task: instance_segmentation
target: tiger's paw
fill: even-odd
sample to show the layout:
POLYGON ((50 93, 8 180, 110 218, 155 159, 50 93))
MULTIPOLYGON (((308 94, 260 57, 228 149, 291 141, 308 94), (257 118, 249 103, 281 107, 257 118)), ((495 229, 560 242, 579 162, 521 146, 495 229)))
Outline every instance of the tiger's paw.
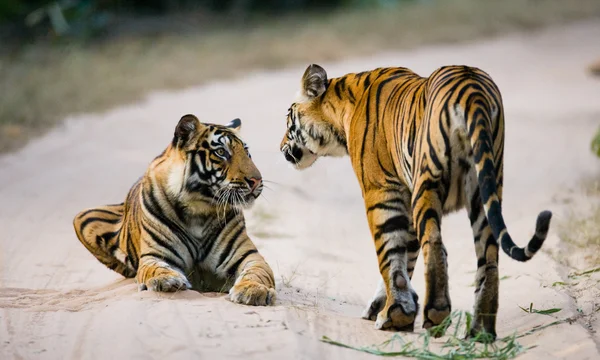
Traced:
MULTIPOLYGON (((441 310, 436 309, 432 307, 426 307, 424 314, 423 328, 429 330, 434 329, 438 325, 439 325, 450 315, 451 311, 450 306, 448 305, 441 310)), ((431 335, 437 338, 443 335, 436 331, 430 331, 431 335)))
POLYGON ((382 297, 371 300, 371 302, 363 312, 361 317, 366 320, 370 320, 373 321, 377 320, 377 314, 379 314, 385 305, 386 296, 382 297))
POLYGON ((412 288, 411 290, 399 292, 396 293, 397 297, 396 301, 391 304, 387 304, 381 312, 377 315, 377 319, 375 323, 375 328, 379 330, 389 330, 411 332, 414 330, 414 324, 418 309, 418 297, 412 288))
POLYGON ((257 306, 265 306, 274 304, 276 297, 276 290, 254 281, 242 281, 231 288, 229 292, 229 298, 232 302, 241 304, 257 306))
POLYGON ((443 323, 451 313, 451 307, 449 298, 444 296, 439 298, 435 301, 431 301, 425 305, 424 311, 423 328, 428 330, 428 331, 433 337, 438 338, 442 336, 444 331, 437 326, 443 323))
POLYGON ((365 310, 362 314, 362 319, 374 321, 377 320, 377 314, 379 314, 385 305, 385 303, 387 300, 387 295, 385 292, 385 287, 379 286, 369 304, 365 310))
POLYGON ((148 279, 145 283, 140 285, 141 291, 145 287, 146 289, 158 292, 175 292, 177 291, 191 289, 191 285, 187 278, 180 274, 176 273, 174 274, 162 274, 148 279))
POLYGON ((416 311, 407 313, 404 310, 400 304, 395 304, 386 309, 382 310, 378 315, 375 325, 375 329, 380 330, 387 330, 411 332, 414 330, 414 324, 416 316, 416 311))
POLYGON ((481 328, 482 327, 474 324, 467 334, 465 338, 467 339, 471 339, 477 342, 482 343, 493 343, 496 339, 497 335, 495 329, 491 329, 491 331, 487 331, 481 328))

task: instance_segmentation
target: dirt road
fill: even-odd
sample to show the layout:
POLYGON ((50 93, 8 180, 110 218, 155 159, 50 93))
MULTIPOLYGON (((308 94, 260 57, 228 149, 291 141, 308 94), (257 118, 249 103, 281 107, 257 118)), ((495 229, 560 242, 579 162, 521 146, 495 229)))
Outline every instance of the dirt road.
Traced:
MULTIPOLYGON (((286 111, 296 91, 305 65, 283 71, 251 74, 240 80, 216 83, 175 93, 155 93, 147 101, 100 114, 76 116, 61 127, 16 153, 0 157, 0 359, 132 359, 143 358, 196 359, 236 357, 268 359, 347 359, 371 356, 318 342, 322 335, 354 345, 368 345, 381 342, 391 334, 374 330, 371 322, 360 319, 361 311, 376 288, 378 272, 360 193, 348 159, 322 159, 304 173, 290 169, 277 149, 284 130, 286 111), (257 308, 234 305, 218 294, 202 294, 192 291, 166 295, 136 291, 136 285, 103 267, 77 240, 70 221, 83 208, 122 201, 130 185, 142 174, 150 160, 169 143, 177 120, 184 113, 196 113, 203 121, 224 123, 237 116, 243 120, 243 135, 264 178, 275 182, 247 216, 251 236, 276 273, 279 301, 275 307, 257 308)), ((548 208, 556 213, 546 248, 557 248, 556 226, 565 209, 555 196, 600 169, 600 164, 589 151, 589 141, 600 120, 600 82, 584 73, 587 65, 599 56, 600 24, 589 22, 527 35, 504 37, 475 44, 430 47, 402 53, 390 53, 334 64, 323 64, 331 77, 382 66, 408 66, 425 76, 443 64, 469 64, 486 70, 497 82, 504 96, 506 119, 504 214, 513 238, 522 246, 531 237, 538 212, 548 208)), ((566 276, 544 252, 528 263, 516 263, 502 253, 500 260, 501 290, 498 333, 501 337, 553 321, 549 316, 524 313, 519 307, 534 303, 536 308, 561 308, 558 319, 578 313, 573 298, 550 285, 566 276)), ((471 310, 473 302, 473 281, 476 262, 467 215, 463 211, 443 219, 443 236, 448 252, 453 309, 471 310)), ((598 359, 600 338, 576 323, 553 326, 521 339, 523 346, 538 345, 521 356, 530 359, 598 359)), ((413 281, 419 294, 423 298, 423 271, 420 259, 413 281)), ((422 333, 420 313, 415 327, 422 333)))

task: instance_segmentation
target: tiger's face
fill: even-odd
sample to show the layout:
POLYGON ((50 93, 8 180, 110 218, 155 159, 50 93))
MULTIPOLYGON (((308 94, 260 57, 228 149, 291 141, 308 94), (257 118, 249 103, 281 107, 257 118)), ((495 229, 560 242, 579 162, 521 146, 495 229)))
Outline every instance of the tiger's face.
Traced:
POLYGON ((288 162, 298 169, 304 169, 310 167, 320 156, 343 156, 347 154, 346 142, 344 134, 334 126, 332 120, 325 115, 322 109, 322 105, 328 82, 325 70, 317 65, 310 65, 302 77, 302 86, 299 99, 289 107, 287 118, 287 129, 280 145, 280 150, 288 162))
POLYGON ((176 128, 172 146, 176 151, 181 162, 170 175, 169 184, 170 189, 178 188, 182 197, 193 200, 201 200, 218 206, 229 205, 241 208, 249 207, 261 194, 263 187, 262 177, 252 160, 247 146, 239 136, 238 132, 241 127, 241 121, 237 118, 225 126, 221 125, 201 123, 194 115, 185 115, 180 121, 176 128))

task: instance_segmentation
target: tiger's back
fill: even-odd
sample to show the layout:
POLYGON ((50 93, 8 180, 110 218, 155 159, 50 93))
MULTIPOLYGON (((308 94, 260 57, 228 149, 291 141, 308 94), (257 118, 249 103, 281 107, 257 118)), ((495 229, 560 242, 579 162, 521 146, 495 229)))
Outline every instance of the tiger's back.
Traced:
MULTIPOLYGON (((490 115, 487 119, 486 131, 490 131, 493 150, 497 154, 493 164, 497 169, 497 187, 500 194, 502 190, 502 152, 504 144, 504 122, 501 96, 497 87, 486 73, 476 68, 461 66, 448 66, 438 69, 426 79, 405 68, 387 68, 377 69, 367 75, 359 75, 355 87, 369 88, 356 107, 366 110, 365 121, 351 121, 349 132, 355 134, 347 144, 356 174, 360 174, 364 189, 388 184, 396 179, 411 190, 420 185, 415 182, 425 161, 434 163, 432 176, 439 176, 441 183, 440 191, 445 213, 465 207, 464 176, 473 165, 471 159, 473 155, 464 113, 471 108, 474 96, 484 103, 490 115)), ((343 78, 331 79, 331 86, 336 86, 343 78)))

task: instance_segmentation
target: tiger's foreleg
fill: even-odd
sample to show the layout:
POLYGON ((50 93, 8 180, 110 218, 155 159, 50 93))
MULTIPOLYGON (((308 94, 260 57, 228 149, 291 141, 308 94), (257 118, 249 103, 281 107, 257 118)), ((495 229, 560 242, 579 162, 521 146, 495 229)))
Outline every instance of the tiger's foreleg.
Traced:
POLYGON ((183 273, 183 271, 176 267, 157 257, 146 254, 142 254, 142 256, 136 279, 140 290, 150 290, 160 292, 173 292, 181 290, 186 290, 191 288, 191 284, 183 273))
POLYGON ((412 219, 406 197, 397 189, 378 189, 366 193, 365 200, 369 225, 374 239, 379 266, 380 273, 382 277, 374 298, 363 314, 364 318, 372 319, 376 318, 375 328, 380 329, 387 329, 412 331, 414 327, 414 322, 418 309, 418 297, 411 285, 410 281, 419 252, 419 247, 412 224, 412 219))
POLYGON ((423 327, 427 329, 439 324, 451 313, 451 303, 449 294, 447 264, 447 252, 442 242, 441 231, 442 204, 438 190, 441 186, 436 179, 430 178, 430 173, 426 173, 427 178, 417 179, 413 194, 413 209, 414 223, 421 248, 423 252, 426 287, 423 327))
MULTIPOLYGON (((174 292, 176 291, 190 289, 191 285, 184 273, 186 265, 182 257, 172 251, 166 249, 156 241, 160 235, 153 229, 145 228, 141 235, 141 252, 139 265, 136 279, 138 283, 139 290, 150 290, 160 292, 174 292)), ((164 245, 168 242, 162 239, 161 243, 164 245)))
POLYGON ((226 255, 216 269, 219 276, 236 279, 229 292, 229 297, 232 302, 249 305, 264 306, 274 304, 276 296, 274 276, 271 269, 250 239, 244 231, 239 237, 235 246, 231 247, 230 253, 226 255))

